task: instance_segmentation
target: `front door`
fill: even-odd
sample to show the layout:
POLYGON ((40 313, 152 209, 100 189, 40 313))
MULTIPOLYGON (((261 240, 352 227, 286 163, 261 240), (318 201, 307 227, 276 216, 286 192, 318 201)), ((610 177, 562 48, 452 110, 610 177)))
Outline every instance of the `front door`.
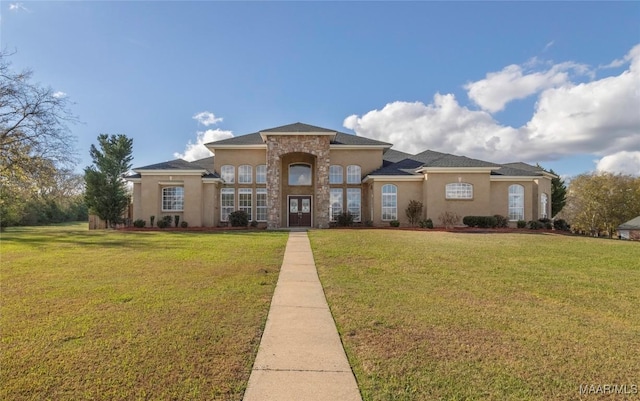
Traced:
POLYGON ((289 196, 289 227, 311 227, 311 196, 307 195, 301 196, 289 196))

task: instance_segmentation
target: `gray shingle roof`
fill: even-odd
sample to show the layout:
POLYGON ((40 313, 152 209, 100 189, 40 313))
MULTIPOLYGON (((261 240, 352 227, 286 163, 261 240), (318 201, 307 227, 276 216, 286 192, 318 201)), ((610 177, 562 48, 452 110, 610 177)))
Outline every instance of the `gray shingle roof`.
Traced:
POLYGON ((268 129, 262 130, 259 132, 285 132, 289 133, 298 132, 336 132, 335 130, 314 126, 307 124, 298 122, 286 125, 268 129))
POLYGON ((533 171, 538 172, 544 171, 543 169, 537 166, 535 166, 522 162, 514 162, 510 163, 506 163, 502 165, 504 166, 521 170, 533 171))
POLYGON ((135 168, 134 170, 194 170, 203 169, 202 167, 182 159, 177 159, 169 161, 135 168))
POLYGON ((640 230, 640 216, 637 217, 624 223, 617 227, 618 230, 640 230))
POLYGON ((542 170, 521 169, 517 168, 510 167, 504 164, 500 169, 492 171, 491 175, 515 176, 520 176, 524 177, 529 176, 542 176, 542 170))
POLYGON ((458 156, 450 154, 442 153, 430 150, 425 151, 410 157, 414 160, 422 162, 424 167, 500 167, 497 164, 475 159, 473 159, 463 156, 458 156))
POLYGON ((392 145, 388 143, 375 140, 360 136, 339 132, 337 132, 335 137, 330 144, 342 145, 381 146, 387 146, 391 147, 392 145))
POLYGON ((246 145, 260 145, 265 143, 259 133, 250 133, 252 134, 247 134, 234 137, 222 140, 212 142, 205 144, 206 146, 211 145, 237 145, 241 146, 246 145))
POLYGON ((387 164, 399 162, 400 161, 413 156, 411 154, 400 151, 393 149, 388 149, 384 152, 383 157, 383 161, 388 163, 387 164))

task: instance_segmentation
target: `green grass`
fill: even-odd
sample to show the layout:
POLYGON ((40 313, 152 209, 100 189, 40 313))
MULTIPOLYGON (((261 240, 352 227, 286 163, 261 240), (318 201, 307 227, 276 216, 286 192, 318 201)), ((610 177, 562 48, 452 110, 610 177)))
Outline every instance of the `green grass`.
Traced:
POLYGON ((1 236, 1 342, 0 400, 158 399, 193 400, 239 400, 244 392, 257 349, 282 259, 288 233, 257 232, 206 233, 88 231, 84 225, 10 229, 1 236))
POLYGON ((319 274, 346 350, 365 400, 571 400, 594 396, 579 395, 579 386, 587 384, 640 386, 640 243, 553 235, 513 234, 474 234, 377 230, 329 230, 311 232, 310 237, 319 274))

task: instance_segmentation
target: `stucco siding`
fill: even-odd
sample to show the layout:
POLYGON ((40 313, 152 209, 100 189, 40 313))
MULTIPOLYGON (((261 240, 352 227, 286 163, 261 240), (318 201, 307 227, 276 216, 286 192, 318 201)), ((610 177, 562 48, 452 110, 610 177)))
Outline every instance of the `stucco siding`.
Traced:
POLYGON ((435 225, 441 225, 440 218, 443 213, 448 212, 457 214, 461 220, 464 216, 473 215, 487 215, 491 214, 491 197, 490 190, 489 173, 485 172, 483 173, 428 173, 425 181, 426 191, 426 197, 425 201, 426 211, 426 216, 432 219, 435 225), (446 184, 464 183, 472 185, 472 199, 446 199, 446 184))
POLYGON ((348 165, 359 165, 361 168, 362 177, 380 168, 383 163, 382 159, 383 155, 382 149, 367 149, 363 150, 345 149, 336 149, 334 148, 330 150, 330 155, 331 165, 342 165, 345 173, 348 165))

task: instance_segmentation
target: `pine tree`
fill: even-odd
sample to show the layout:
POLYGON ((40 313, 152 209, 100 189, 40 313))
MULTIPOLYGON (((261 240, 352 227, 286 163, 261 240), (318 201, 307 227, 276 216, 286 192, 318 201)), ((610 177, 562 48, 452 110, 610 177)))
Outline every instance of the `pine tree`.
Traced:
POLYGON ((554 217, 562 210, 566 203, 567 188, 564 181, 551 169, 549 173, 556 175, 556 177, 552 179, 551 208, 551 216, 554 217))

